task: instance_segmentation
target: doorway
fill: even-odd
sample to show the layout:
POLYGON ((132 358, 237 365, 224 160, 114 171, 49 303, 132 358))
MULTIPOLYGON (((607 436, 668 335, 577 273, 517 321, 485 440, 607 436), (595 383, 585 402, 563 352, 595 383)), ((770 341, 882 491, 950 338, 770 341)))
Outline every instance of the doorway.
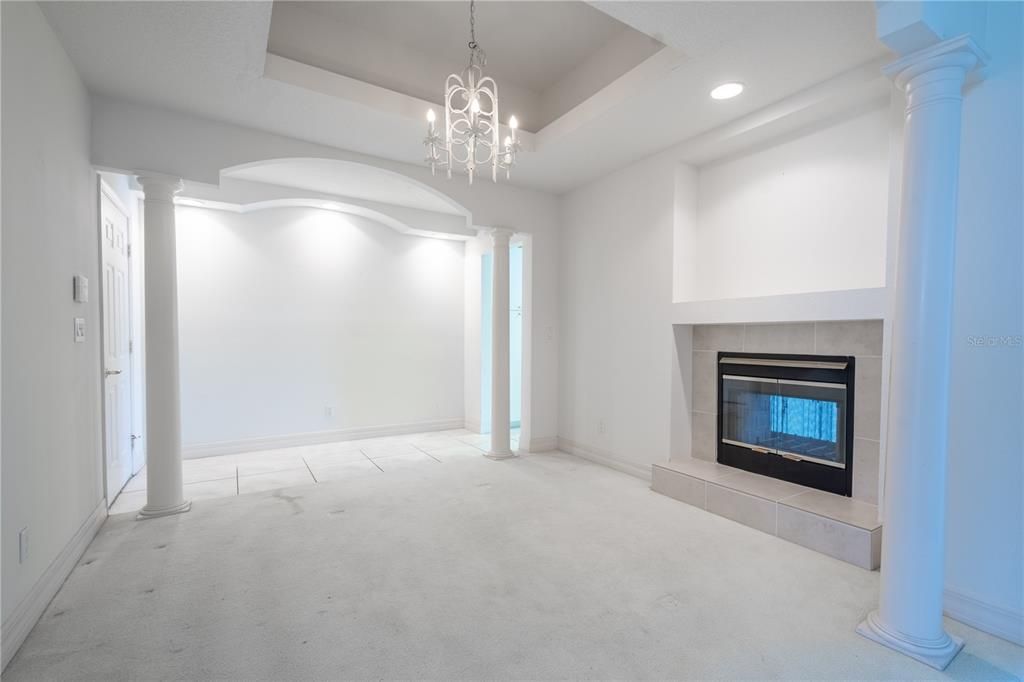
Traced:
POLYGON ((133 420, 135 415, 134 402, 132 319, 133 286, 131 241, 132 227, 131 213, 115 192, 105 181, 100 180, 100 188, 101 298, 103 410, 105 489, 108 506, 112 505, 130 478, 142 465, 134 460, 133 420))
MULTIPOLYGON (((510 340, 510 426, 515 431, 521 427, 523 395, 523 300, 524 249, 522 243, 513 243, 510 247, 509 269, 510 273, 510 320, 509 326, 510 340)), ((493 253, 482 253, 481 280, 481 433, 491 433, 491 345, 493 253)))

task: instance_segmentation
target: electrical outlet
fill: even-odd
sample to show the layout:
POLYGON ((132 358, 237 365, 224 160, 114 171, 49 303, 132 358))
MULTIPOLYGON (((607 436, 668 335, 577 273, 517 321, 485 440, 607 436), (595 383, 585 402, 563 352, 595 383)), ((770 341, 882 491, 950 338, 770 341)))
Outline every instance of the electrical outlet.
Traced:
POLYGON ((19 564, 23 563, 28 559, 29 547, 29 531, 28 527, 24 527, 18 531, 19 555, 19 564))
POLYGON ((598 420, 598 429, 599 433, 603 435, 606 433, 606 428, 605 421, 603 418, 598 420))
POLYGON ((333 406, 326 406, 325 409, 325 416, 329 418, 334 416, 335 411, 333 406))

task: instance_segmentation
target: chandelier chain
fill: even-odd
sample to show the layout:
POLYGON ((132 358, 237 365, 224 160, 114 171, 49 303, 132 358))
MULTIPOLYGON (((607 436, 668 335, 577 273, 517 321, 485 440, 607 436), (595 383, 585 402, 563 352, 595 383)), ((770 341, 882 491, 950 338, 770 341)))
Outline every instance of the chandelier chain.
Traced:
POLYGON ((478 46, 475 36, 475 0, 470 0, 470 27, 471 39, 468 45, 471 50, 476 50, 478 46))

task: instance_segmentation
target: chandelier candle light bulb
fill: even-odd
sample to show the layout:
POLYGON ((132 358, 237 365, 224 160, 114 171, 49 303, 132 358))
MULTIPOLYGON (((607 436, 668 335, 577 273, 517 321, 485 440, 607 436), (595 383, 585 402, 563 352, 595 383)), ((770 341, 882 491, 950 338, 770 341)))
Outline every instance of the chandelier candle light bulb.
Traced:
POLYGON ((460 74, 451 74, 446 78, 444 98, 445 114, 443 132, 437 132, 435 125, 435 115, 432 109, 427 112, 427 136, 424 142, 427 152, 427 161, 433 174, 441 167, 450 179, 454 170, 465 171, 471 185, 477 167, 490 166, 492 180, 496 182, 499 169, 504 169, 507 179, 520 147, 517 137, 518 122, 515 116, 509 118, 510 133, 501 144, 497 85, 493 78, 482 75, 487 58, 475 39, 475 0, 470 0, 470 40, 468 44, 470 52, 469 66, 460 74))

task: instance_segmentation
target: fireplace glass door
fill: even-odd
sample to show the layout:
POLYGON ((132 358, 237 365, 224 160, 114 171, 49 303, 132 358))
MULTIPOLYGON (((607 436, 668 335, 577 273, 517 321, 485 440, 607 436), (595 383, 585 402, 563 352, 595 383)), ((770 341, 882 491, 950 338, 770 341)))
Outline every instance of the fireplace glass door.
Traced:
POLYGON ((839 468, 846 468, 845 425, 847 393, 845 384, 731 375, 722 375, 722 442, 751 449, 756 452, 776 454, 788 459, 807 460, 839 468))

